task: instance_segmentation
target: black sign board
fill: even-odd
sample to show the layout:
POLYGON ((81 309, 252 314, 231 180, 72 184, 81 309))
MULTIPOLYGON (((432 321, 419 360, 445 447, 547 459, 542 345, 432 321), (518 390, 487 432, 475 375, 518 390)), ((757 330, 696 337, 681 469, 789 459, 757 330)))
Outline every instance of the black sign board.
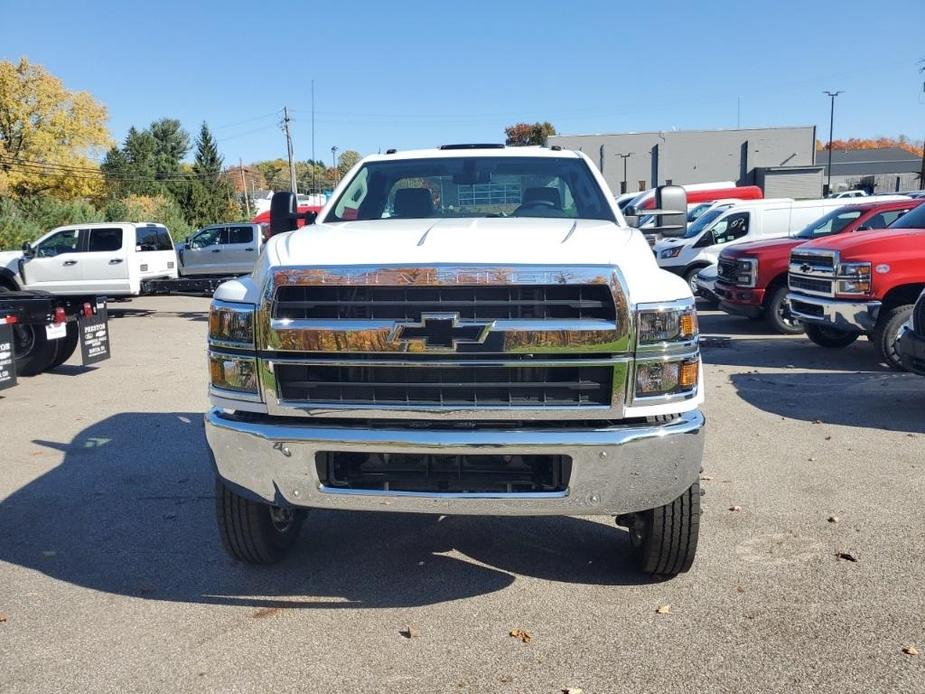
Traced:
POLYGON ((12 325, 4 323, 0 325, 0 390, 12 387, 16 384, 15 364, 13 350, 13 332, 12 325))
POLYGON ((110 348, 108 328, 108 318, 106 306, 98 307, 97 313, 87 317, 81 316, 78 321, 80 333, 80 342, 82 361, 85 366, 110 358, 110 348))

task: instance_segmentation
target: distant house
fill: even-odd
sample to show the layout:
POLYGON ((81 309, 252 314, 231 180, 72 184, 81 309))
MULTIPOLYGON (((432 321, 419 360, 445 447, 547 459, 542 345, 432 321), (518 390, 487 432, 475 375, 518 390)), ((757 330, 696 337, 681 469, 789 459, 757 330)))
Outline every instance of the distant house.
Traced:
MULTIPOLYGON (((831 158, 832 177, 831 182, 831 193, 855 189, 863 189, 870 193, 894 192, 919 188, 919 177, 922 166, 921 156, 896 147, 853 150, 833 150, 831 158)), ((827 179, 828 173, 829 152, 824 149, 816 152, 816 164, 823 166, 823 177, 827 179)))

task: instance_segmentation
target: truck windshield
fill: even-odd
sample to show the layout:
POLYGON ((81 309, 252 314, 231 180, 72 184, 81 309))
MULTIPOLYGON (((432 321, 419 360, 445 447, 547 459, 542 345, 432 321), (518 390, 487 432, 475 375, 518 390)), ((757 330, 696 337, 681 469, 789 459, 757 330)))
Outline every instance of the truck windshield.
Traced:
POLYGON ((682 238, 692 238, 698 235, 723 213, 729 208, 716 208, 703 213, 695 221, 688 225, 687 230, 682 238))
POLYGON ((890 225, 891 229, 901 228, 910 229, 925 229, 925 204, 921 204, 901 217, 896 221, 890 225))
POLYGON ((343 191, 326 217, 325 222, 340 222, 389 218, 430 219, 477 217, 530 217, 596 219, 615 221, 613 210, 584 160, 565 157, 512 157, 471 156, 467 157, 440 157, 368 162, 361 167, 343 191))
POLYGON ((860 217, 862 213, 860 210, 854 209, 845 210, 841 207, 836 209, 816 220, 797 233, 793 238, 806 239, 811 239, 839 233, 852 222, 860 217))

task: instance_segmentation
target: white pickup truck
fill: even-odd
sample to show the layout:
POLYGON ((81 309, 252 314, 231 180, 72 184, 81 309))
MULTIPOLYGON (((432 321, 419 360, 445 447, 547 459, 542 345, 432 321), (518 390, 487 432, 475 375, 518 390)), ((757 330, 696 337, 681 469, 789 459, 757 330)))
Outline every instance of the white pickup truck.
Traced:
POLYGON ((152 223, 93 223, 63 226, 53 229, 33 243, 25 245, 22 251, 0 252, 0 286, 12 290, 42 290, 58 296, 100 295, 110 297, 136 296, 141 293, 143 281, 177 277, 177 260, 172 240, 166 227, 152 223))
POLYGON ((194 233, 184 242, 177 245, 180 275, 186 277, 219 276, 227 277, 235 275, 248 274, 252 272, 263 244, 261 225, 254 223, 221 223, 202 228, 194 233))
MULTIPOLYGON (((210 312, 208 345, 211 408, 204 420, 217 475, 217 515, 224 545, 233 557, 252 564, 279 561, 292 547, 307 509, 515 515, 610 515, 624 527, 642 571, 668 576, 688 570, 695 556, 700 516, 699 478, 704 444, 703 391, 697 320, 692 293, 682 278, 660 269, 642 233, 627 226, 603 178, 584 153, 542 148, 450 145, 435 149, 365 157, 344 179, 310 228, 272 236, 251 275, 226 282, 216 290, 210 312)), ((668 186, 660 193, 660 209, 686 213, 684 190, 668 186)))

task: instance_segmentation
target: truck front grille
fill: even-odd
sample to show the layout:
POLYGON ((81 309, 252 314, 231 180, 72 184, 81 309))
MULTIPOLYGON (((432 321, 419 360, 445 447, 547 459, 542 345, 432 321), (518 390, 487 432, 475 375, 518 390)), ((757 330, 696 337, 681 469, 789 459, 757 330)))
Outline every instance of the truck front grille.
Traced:
POLYGON ((720 258, 718 262, 718 267, 717 271, 719 279, 734 285, 736 282, 737 261, 732 259, 720 258))
POLYGON ((613 368, 609 366, 530 366, 528 362, 521 366, 451 366, 423 362, 412 366, 275 364, 275 372, 281 400, 300 405, 402 406, 475 407, 545 407, 606 406, 611 405, 613 368))
POLYGON ((277 288, 272 318, 296 320, 385 320, 420 321, 422 314, 457 313, 463 320, 580 320, 584 319, 615 320, 615 305, 609 286, 602 284, 564 284, 560 285, 440 286, 332 286, 308 285, 285 286, 277 288))
POLYGON ((790 275, 789 280, 790 289, 803 290, 809 293, 817 294, 832 295, 832 281, 825 279, 818 279, 795 275, 790 275))
POLYGON ((550 455, 463 455, 332 452, 317 452, 315 462, 319 479, 325 487, 337 489, 442 493, 521 493, 564 492, 568 487, 571 469, 571 460, 568 456, 550 455))

